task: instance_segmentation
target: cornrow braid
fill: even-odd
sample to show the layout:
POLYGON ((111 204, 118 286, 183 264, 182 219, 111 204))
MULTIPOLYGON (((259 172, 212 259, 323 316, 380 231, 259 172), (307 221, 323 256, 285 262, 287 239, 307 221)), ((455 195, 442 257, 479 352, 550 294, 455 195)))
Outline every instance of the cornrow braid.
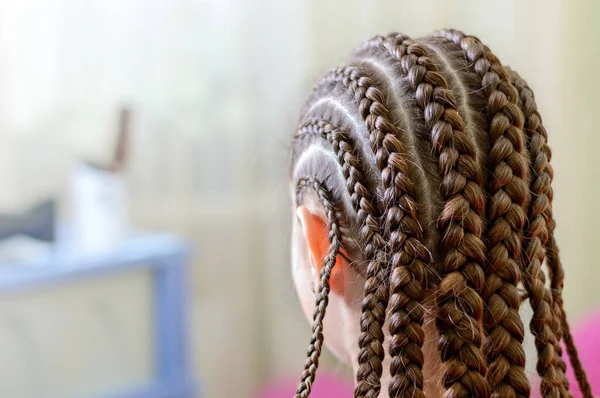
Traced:
POLYGON ((491 175, 488 192, 491 197, 488 208, 488 226, 486 233, 489 249, 488 266, 483 296, 487 304, 484 325, 487 333, 485 351, 489 365, 488 378, 494 389, 494 396, 529 396, 530 386, 524 372, 525 354, 523 347, 524 329, 519 313, 520 299, 517 287, 520 281, 520 271, 522 231, 525 225, 526 217, 524 208, 528 200, 528 189, 524 180, 528 177, 528 167, 524 155, 524 141, 522 129, 524 121, 523 114, 517 105, 518 93, 509 81, 506 71, 492 52, 476 38, 454 31, 442 31, 441 35, 460 45, 475 71, 481 77, 481 87, 488 98, 486 107, 489 124, 490 153, 489 162, 491 175))
POLYGON ((483 306, 479 293, 483 284, 482 264, 485 260, 485 247, 481 238, 483 227, 482 215, 485 199, 481 184, 481 176, 475 160, 475 145, 465 131, 464 121, 457 111, 456 101, 444 77, 428 57, 426 48, 404 35, 392 34, 387 37, 379 36, 363 45, 362 50, 381 49, 397 62, 415 95, 415 101, 424 113, 426 125, 431 131, 431 146, 438 159, 439 169, 442 174, 442 192, 446 201, 439 220, 441 228, 445 230, 442 245, 444 260, 443 268, 444 278, 441 282, 438 297, 438 315, 437 324, 441 335, 440 346, 443 361, 446 365, 443 383, 452 396, 465 396, 469 394, 481 397, 489 396, 489 388, 485 380, 485 361, 480 349, 482 341, 482 330, 470 330, 468 334, 460 332, 479 324, 482 318, 483 306))
MULTIPOLYGON (((359 68, 351 66, 334 69, 324 78, 322 84, 337 83, 351 91, 359 107, 359 112, 368 128, 371 147, 375 151, 376 163, 381 173, 385 214, 385 234, 391 265, 392 312, 396 315, 390 320, 390 326, 396 330, 396 337, 392 342, 398 355, 408 346, 401 359, 402 363, 395 363, 398 367, 403 366, 406 370, 402 379, 395 379, 392 387, 398 394, 410 391, 411 395, 422 396, 423 377, 421 372, 423 359, 421 349, 423 342, 422 326, 424 313, 420 306, 423 296, 423 284, 425 273, 425 266, 430 260, 429 252, 422 242, 422 232, 417 213, 416 192, 405 156, 407 151, 397 136, 396 127, 390 120, 383 93, 370 78, 361 73, 359 68), (411 313, 403 309, 412 308, 411 313)), ((377 278, 372 278, 366 282, 361 325, 359 364, 355 397, 377 397, 379 393, 383 356, 377 353, 383 342, 382 326, 385 319, 385 303, 390 297, 380 297, 379 304, 383 304, 384 311, 376 324, 376 329, 372 329, 373 309, 377 307, 368 297, 371 291, 375 292, 382 287, 371 285, 377 278)), ((386 284, 388 264, 384 265, 378 278, 386 284)))
POLYGON ((297 184, 297 196, 299 201, 303 190, 310 189, 316 193, 321 203, 324 207, 328 224, 330 245, 324 263, 321 273, 315 308, 313 315, 313 321, 312 334, 302 375, 301 380, 296 392, 295 398, 305 398, 309 396, 312 388, 318 366, 324 339, 323 332, 323 321, 328 303, 330 288, 329 281, 332 270, 336 262, 336 257, 340 249, 341 234, 339 228, 339 223, 333 203, 333 197, 324 184, 314 178, 301 178, 297 184))
MULTIPOLYGON (((407 252, 395 254, 392 259, 392 269, 390 279, 391 295, 389 309, 390 314, 389 325, 390 336, 389 351, 391 357, 390 368, 391 380, 389 386, 389 397, 423 397, 423 376, 422 369, 424 360, 422 350, 424 335, 422 327, 424 316, 424 310, 422 304, 424 282, 426 278, 427 265, 431 260, 428 250, 421 242, 423 238, 422 231, 415 218, 410 219, 405 217, 404 222, 414 223, 407 232, 408 238, 404 244, 407 252), (410 257, 404 259, 407 253, 410 257), (411 232, 415 236, 410 238, 411 232)), ((397 228, 392 224, 388 224, 388 229, 393 231, 397 228)), ((405 148, 401 153, 407 153, 405 148)), ((392 246, 391 250, 396 251, 392 246)))

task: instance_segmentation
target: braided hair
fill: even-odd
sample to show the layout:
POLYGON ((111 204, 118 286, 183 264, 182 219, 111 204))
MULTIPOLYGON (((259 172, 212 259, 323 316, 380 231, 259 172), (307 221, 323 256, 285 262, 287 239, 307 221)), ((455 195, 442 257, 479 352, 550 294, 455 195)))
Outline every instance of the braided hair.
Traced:
POLYGON ((329 294, 329 276, 342 247, 365 280, 359 335, 355 397, 379 397, 385 356, 390 355, 389 397, 424 397, 423 325, 429 300, 432 296, 440 359, 443 366, 441 381, 447 397, 528 397, 532 389, 525 374, 524 325, 519 313, 521 283, 534 313, 529 326, 535 336, 542 397, 570 396, 560 344, 564 340, 582 392, 587 398, 592 396, 567 323, 562 296, 564 275, 554 237, 555 222, 552 216, 552 172, 547 136, 530 87, 514 72, 505 67, 479 39, 454 30, 444 30, 418 40, 398 33, 372 38, 357 49, 348 63, 332 70, 318 83, 304 107, 291 149, 291 176, 295 203, 299 207, 309 191, 325 208, 330 242, 317 293, 312 335, 302 376, 295 398, 309 397, 324 339, 323 322, 329 294), (542 266, 547 262, 551 285, 547 288, 542 266), (389 345, 384 348, 385 324, 389 330, 389 345))

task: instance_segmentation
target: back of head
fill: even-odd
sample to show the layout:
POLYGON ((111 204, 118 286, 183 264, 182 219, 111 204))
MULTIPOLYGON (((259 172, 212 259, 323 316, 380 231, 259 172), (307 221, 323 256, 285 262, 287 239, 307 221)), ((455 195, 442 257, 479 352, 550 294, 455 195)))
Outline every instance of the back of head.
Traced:
POLYGON ((389 372, 389 397, 424 397, 424 323, 429 316, 435 324, 438 357, 443 367, 438 380, 447 397, 528 397, 532 389, 525 373, 524 330, 527 325, 535 337, 541 394, 545 397, 569 396, 560 342, 564 339, 583 394, 592 396, 571 338, 562 303, 563 272, 554 238, 555 223, 552 214, 552 170, 546 132, 529 85, 504 65, 477 38, 449 29, 418 39, 395 33, 374 38, 360 46, 346 64, 332 70, 319 82, 303 109, 291 152, 291 181, 295 206, 314 199, 322 206, 327 219, 330 247, 319 279, 312 339, 297 397, 309 396, 323 340, 322 324, 330 290, 329 278, 341 251, 365 281, 358 345, 355 397, 375 397, 380 395, 382 374, 389 372), (535 313, 528 325, 520 318, 519 307, 527 299, 535 313), (542 269, 544 262, 549 266, 550 289, 542 269), (383 357, 389 357, 389 367, 384 370, 383 357), (389 344, 384 345, 384 335, 389 334, 389 344))

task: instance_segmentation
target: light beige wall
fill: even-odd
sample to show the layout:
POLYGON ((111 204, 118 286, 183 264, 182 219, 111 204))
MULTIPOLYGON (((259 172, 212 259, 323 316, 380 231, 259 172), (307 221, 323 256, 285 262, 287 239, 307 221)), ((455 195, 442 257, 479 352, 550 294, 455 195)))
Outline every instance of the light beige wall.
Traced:
POLYGON ((133 217, 137 226, 170 229, 189 237, 198 247, 193 269, 194 347, 198 376, 206 381, 207 397, 250 397, 266 377, 300 369, 309 327, 299 313, 289 271, 288 236, 290 214, 286 183, 286 150, 300 104, 320 75, 343 59, 357 44, 379 32, 400 31, 417 37, 439 27, 455 27, 481 37, 503 61, 520 72, 533 86, 554 147, 555 189, 555 213, 559 224, 558 237, 567 274, 565 303, 572 318, 577 319, 599 304, 600 267, 596 265, 595 248, 600 246, 599 221, 595 202, 599 196, 596 150, 600 142, 593 125, 598 106, 599 30, 600 5, 593 0, 575 1, 371 1, 161 0, 101 1, 51 0, 43 2, 0 0, 0 163, 1 209, 17 208, 48 192, 65 197, 66 171, 80 157, 104 158, 110 146, 116 108, 123 101, 134 106, 134 155, 128 171, 133 203, 133 217))

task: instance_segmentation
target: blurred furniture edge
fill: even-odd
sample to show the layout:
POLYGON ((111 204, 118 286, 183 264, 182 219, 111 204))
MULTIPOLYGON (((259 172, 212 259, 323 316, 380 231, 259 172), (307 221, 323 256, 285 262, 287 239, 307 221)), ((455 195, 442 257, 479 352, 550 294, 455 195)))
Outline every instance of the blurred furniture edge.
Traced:
POLYGON ((61 253, 26 264, 2 264, 0 270, 0 302, 7 298, 49 287, 62 287, 77 281, 85 281, 103 276, 116 275, 124 271, 146 269, 153 274, 153 301, 154 353, 155 373, 152 379, 140 385, 133 385, 122 390, 110 390, 90 398, 190 398, 198 394, 198 387, 190 376, 188 325, 188 291, 187 264, 192 251, 190 245, 178 237, 165 233, 148 233, 139 234, 122 242, 112 250, 96 254, 85 254, 61 253))

